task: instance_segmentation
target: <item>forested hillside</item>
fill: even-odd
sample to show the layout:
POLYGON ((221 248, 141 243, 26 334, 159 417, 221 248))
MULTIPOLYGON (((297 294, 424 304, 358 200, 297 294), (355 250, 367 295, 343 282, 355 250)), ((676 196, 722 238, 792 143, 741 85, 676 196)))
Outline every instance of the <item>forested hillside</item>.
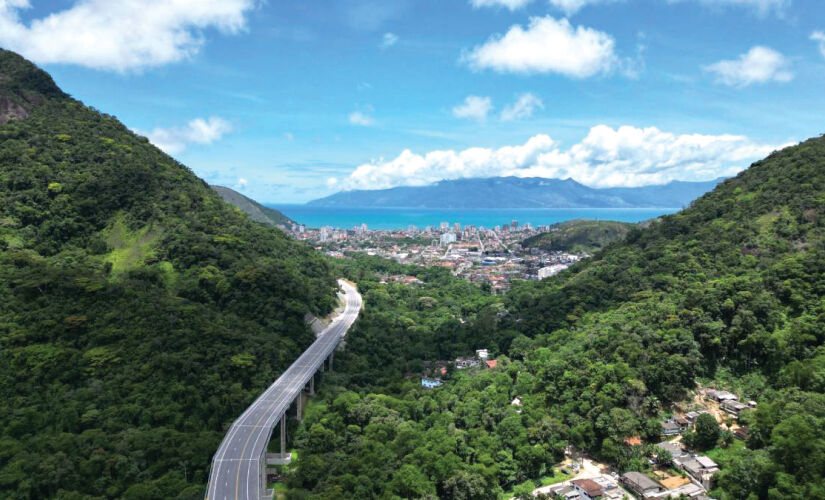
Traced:
POLYGON ((573 220, 552 225, 550 231, 527 238, 522 244, 526 248, 534 247, 550 251, 562 251, 578 253, 584 252, 593 253, 601 249, 610 243, 624 238, 635 224, 612 221, 580 220, 573 220))
POLYGON ((255 224, 229 205, 187 169, 115 120, 65 96, 46 74, 13 53, 0 50, 0 99, 6 119, 0 122, 0 496, 4 499, 203 498, 209 461, 230 421, 314 339, 303 320, 305 313, 326 314, 333 304, 335 282, 329 265, 311 249, 287 239, 280 231, 255 224))
MULTIPOLYGON (((553 279, 520 283, 504 298, 503 309, 482 323, 488 330, 473 347, 486 347, 509 354, 497 369, 460 375, 434 391, 398 385, 379 388, 349 378, 350 392, 327 394, 325 413, 306 420, 297 472, 291 479, 296 497, 321 498, 497 498, 502 491, 549 473, 568 444, 627 471, 647 467, 646 447, 625 447, 623 439, 640 434, 646 444, 660 441, 662 415, 700 382, 724 385, 760 403, 751 418, 747 448, 731 452, 712 495, 724 499, 825 499, 825 234, 825 138, 817 138, 773 154, 696 201, 690 208, 628 233, 627 237, 553 279), (523 402, 520 408, 507 403, 517 396, 523 402), (326 464, 325 473, 311 465, 326 464)), ((415 328, 432 331, 430 326, 387 314, 383 330, 388 337, 415 328)), ((349 342, 351 363, 373 358, 376 353, 355 341, 359 335, 373 335, 356 327, 349 342)), ((404 292, 388 288, 393 297, 382 307, 410 306, 404 292)), ((447 332, 431 337, 433 343, 456 343, 447 332)), ((462 302, 452 297, 443 297, 434 304, 462 302)), ((382 363, 393 364, 392 353, 387 353, 382 363)))

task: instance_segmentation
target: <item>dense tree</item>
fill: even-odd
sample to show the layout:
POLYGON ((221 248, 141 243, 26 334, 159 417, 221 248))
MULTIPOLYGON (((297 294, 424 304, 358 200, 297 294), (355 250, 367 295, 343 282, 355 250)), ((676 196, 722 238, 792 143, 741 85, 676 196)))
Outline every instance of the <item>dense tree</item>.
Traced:
POLYGON ((288 240, 283 233, 254 223, 225 203, 191 172, 113 119, 63 95, 46 74, 12 53, 0 49, 0 108, 10 101, 20 103, 26 113, 6 123, 0 119, 0 454, 0 498, 84 498, 203 498, 209 462, 227 426, 314 338, 304 323, 306 313, 326 313, 333 305, 335 285, 330 265, 312 249, 288 240))
POLYGON ((693 440, 696 447, 703 450, 714 447, 718 442, 720 435, 720 428, 715 418, 708 412, 697 417, 695 424, 695 436, 693 440))

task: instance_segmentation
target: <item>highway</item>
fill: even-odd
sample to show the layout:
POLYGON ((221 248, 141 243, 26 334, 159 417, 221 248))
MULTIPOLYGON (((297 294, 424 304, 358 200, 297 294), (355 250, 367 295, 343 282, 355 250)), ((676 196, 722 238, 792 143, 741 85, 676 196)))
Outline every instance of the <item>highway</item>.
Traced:
POLYGON ((265 466, 265 454, 273 429, 335 348, 359 315, 362 304, 362 298, 355 288, 342 280, 338 280, 346 299, 345 309, 318 336, 316 341, 263 393, 245 411, 231 426, 214 456, 206 496, 206 500, 258 500, 264 498, 262 473, 265 466))

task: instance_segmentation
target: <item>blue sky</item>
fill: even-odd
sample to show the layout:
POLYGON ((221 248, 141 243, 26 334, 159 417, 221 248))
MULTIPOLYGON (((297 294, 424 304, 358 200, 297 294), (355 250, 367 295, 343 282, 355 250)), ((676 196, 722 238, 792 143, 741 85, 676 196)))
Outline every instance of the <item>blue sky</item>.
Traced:
POLYGON ((570 177, 593 186, 656 184, 676 179, 703 180, 734 173, 774 149, 825 132, 825 1, 813 0, 355 0, 324 1, 72 0, 45 2, 0 0, 0 45, 22 53, 48 70, 62 88, 87 104, 114 115, 131 128, 147 136, 209 182, 228 185, 264 202, 299 203, 343 189, 422 184, 448 178, 502 175, 570 177))

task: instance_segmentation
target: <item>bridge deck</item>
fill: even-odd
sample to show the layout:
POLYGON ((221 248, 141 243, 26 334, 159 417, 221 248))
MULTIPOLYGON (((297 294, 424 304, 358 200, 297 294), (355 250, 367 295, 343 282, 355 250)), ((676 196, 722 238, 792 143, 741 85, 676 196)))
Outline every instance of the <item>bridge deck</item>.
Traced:
POLYGON ((325 360, 334 350, 358 316, 362 303, 360 294, 347 282, 339 281, 346 295, 346 309, 319 335, 317 339, 281 376, 258 397, 232 425, 213 458, 210 477, 206 496, 207 500, 260 500, 264 494, 262 490, 262 463, 273 429, 325 360))

